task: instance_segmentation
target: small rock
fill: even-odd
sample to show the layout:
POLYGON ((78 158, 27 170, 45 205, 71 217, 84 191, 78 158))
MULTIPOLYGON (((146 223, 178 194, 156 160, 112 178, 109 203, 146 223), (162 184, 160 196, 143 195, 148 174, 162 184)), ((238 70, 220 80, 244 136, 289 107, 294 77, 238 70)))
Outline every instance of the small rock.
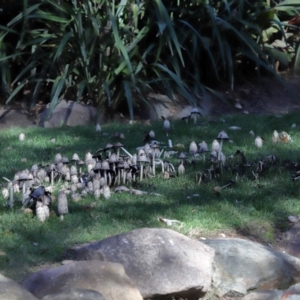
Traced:
POLYGON ((298 216, 294 216, 290 215, 292 216, 288 216, 288 220, 292 223, 296 223, 299 222, 299 217, 298 216))

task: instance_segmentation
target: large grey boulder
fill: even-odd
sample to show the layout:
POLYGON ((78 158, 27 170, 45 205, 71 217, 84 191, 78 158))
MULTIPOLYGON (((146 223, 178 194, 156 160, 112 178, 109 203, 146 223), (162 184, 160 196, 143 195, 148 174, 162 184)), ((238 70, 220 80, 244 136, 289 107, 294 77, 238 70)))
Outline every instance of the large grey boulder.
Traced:
POLYGON ((3 300, 36 300, 38 299, 20 285, 11 279, 8 278, 0 274, 0 299, 3 300))
POLYGON ((73 288, 69 289, 66 289, 56 294, 51 294, 43 297, 42 300, 76 300, 80 299, 89 300, 106 300, 102 294, 96 291, 92 290, 73 288))
POLYGON ((59 127, 63 125, 72 126, 87 125, 92 123, 95 119, 97 112, 95 108, 89 105, 84 104, 71 101, 61 100, 54 109, 50 117, 48 117, 49 111, 49 105, 40 115, 39 125, 48 128, 59 127))
MULTIPOLYGON (((106 300, 142 300, 142 296, 136 287, 132 283, 125 272, 123 266, 114 263, 97 261, 78 261, 76 262, 71 262, 65 265, 58 267, 44 269, 33 274, 23 281, 23 287, 25 288, 38 298, 42 298, 48 295, 53 295, 58 297, 58 293, 66 293, 66 289, 80 289, 91 290, 102 294, 106 300)), ((56 300, 61 298, 52 298, 56 300)))
POLYGON ((18 110, 12 109, 0 109, 0 129, 3 129, 13 127, 22 127, 22 128, 30 126, 34 126, 34 123, 30 120, 29 119, 27 115, 18 110))
POLYGON ((282 297, 284 292, 279 290, 257 290, 259 291, 254 291, 245 296, 242 300, 282 300, 282 297))
POLYGON ((236 292, 245 295, 251 290, 256 289, 285 289, 295 282, 299 282, 300 277, 300 260, 287 254, 276 251, 270 248, 251 241, 240 239, 213 239, 204 241, 205 244, 215 249, 215 258, 214 263, 215 269, 213 277, 213 285, 219 296, 222 296, 232 292, 236 292))
POLYGON ((300 258, 300 223, 298 222, 292 226, 283 234, 281 242, 281 245, 285 252, 296 257, 300 258))
POLYGON ((177 119, 181 119, 190 115, 194 107, 198 106, 200 113, 204 116, 211 114, 211 100, 207 94, 201 101, 201 105, 194 105, 181 97, 180 95, 174 95, 174 100, 170 99, 167 95, 160 94, 150 93, 147 97, 151 103, 152 107, 147 110, 148 114, 146 117, 153 121, 161 119, 161 115, 166 118, 175 120, 177 119))
POLYGON ((197 299, 210 291, 212 279, 212 265, 214 254, 213 249, 198 241, 189 238, 177 232, 167 229, 144 228, 110 237, 103 240, 86 245, 73 248, 66 251, 74 259, 84 260, 85 259, 97 259, 119 263, 123 265, 127 274, 140 291, 144 298, 166 297, 167 295, 171 300, 171 296, 192 299, 197 299))

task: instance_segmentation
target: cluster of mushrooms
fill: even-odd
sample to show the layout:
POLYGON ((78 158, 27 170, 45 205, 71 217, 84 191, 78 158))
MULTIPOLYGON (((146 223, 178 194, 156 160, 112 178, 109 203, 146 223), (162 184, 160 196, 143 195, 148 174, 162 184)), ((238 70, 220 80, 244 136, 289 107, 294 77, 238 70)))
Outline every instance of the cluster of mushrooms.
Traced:
MULTIPOLYGON (((59 153, 55 155, 54 160, 51 164, 43 165, 33 165, 30 170, 26 169, 15 174, 13 180, 5 179, 8 183, 2 190, 3 197, 9 200, 8 204, 12 208, 15 201, 14 194, 22 192, 22 210, 30 209, 35 212, 39 220, 43 222, 50 216, 50 207, 54 197, 50 194, 56 184, 59 189, 57 200, 57 210, 61 220, 68 211, 68 196, 77 202, 83 197, 89 194, 98 199, 102 197, 109 199, 111 195, 110 187, 115 187, 115 192, 133 190, 126 188, 127 184, 153 177, 159 172, 167 179, 173 176, 180 176, 184 174, 187 162, 194 163, 201 158, 204 166, 209 153, 208 163, 210 168, 196 172, 196 180, 198 184, 209 181, 222 173, 225 168, 235 175, 243 174, 254 165, 248 163, 244 154, 238 150, 229 158, 238 160, 237 164, 227 164, 223 149, 223 142, 231 140, 225 131, 221 131, 213 142, 210 151, 205 140, 198 144, 194 141, 189 144, 189 153, 176 151, 169 139, 167 147, 161 147, 161 143, 155 140, 155 133, 151 130, 144 138, 145 145, 137 148, 137 152, 132 155, 125 149, 123 143, 108 144, 104 147, 97 150, 94 155, 90 152, 86 153, 83 161, 75 152, 70 160, 59 153), (168 159, 176 155, 179 162, 176 169, 168 159), (49 185, 45 189, 44 185, 49 185)), ((263 172, 267 164, 277 162, 277 157, 271 156, 255 164, 255 170, 251 169, 251 173, 256 179, 259 172, 263 172)), ((171 125, 169 119, 163 118, 163 129, 168 135, 171 125)), ((195 123, 200 114, 198 110, 194 110, 185 120, 192 118, 195 123)), ((217 190, 231 186, 235 181, 231 180, 222 187, 217 190)), ((95 132, 100 132, 102 128, 98 124, 95 132)), ((136 190, 136 194, 145 194, 143 192, 136 190)), ((297 180, 300 175, 296 174, 297 180)))

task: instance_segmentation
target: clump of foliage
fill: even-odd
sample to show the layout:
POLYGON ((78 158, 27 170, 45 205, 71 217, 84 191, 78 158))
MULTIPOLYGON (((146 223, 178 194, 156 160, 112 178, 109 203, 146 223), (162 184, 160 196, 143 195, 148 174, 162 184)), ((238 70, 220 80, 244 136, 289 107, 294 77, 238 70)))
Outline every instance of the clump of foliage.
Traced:
POLYGON ((113 112, 126 101, 130 117, 134 118, 134 106, 136 99, 152 105, 146 96, 151 92, 162 92, 175 101, 174 93, 179 93, 195 106, 201 101, 201 97, 208 92, 212 92, 217 82, 225 80, 233 90, 236 76, 257 73, 263 68, 278 77, 274 67, 275 62, 279 62, 286 68, 295 61, 298 69, 300 55, 296 38, 296 26, 285 23, 299 12, 300 6, 297 0, 285 0, 272 7, 266 1, 255 1, 253 4, 243 0, 237 0, 233 2, 208 0, 182 1, 142 1, 126 0, 122 1, 86 0, 77 1, 63 0, 43 0, 41 1, 24 1, 23 9, 7 23, 0 26, 0 67, 2 72, 1 85, 2 96, 7 103, 25 93, 33 106, 42 93, 50 101, 52 109, 62 98, 87 101, 113 112), (279 40, 276 45, 272 42, 279 40))

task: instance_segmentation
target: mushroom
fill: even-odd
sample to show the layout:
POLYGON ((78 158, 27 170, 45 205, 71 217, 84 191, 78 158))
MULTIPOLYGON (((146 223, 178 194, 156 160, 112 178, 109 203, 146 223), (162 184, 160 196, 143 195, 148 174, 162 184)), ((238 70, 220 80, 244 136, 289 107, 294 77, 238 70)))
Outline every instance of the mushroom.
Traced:
POLYGON ((36 215, 38 219, 42 222, 46 222, 44 221, 49 218, 50 214, 49 207, 42 202, 41 201, 37 201, 36 204, 36 215))
POLYGON ((198 151, 201 155, 202 153, 203 162, 205 162, 205 153, 209 152, 207 143, 205 141, 201 141, 203 142, 199 143, 199 149, 198 151))
POLYGON ((110 189, 108 185, 106 185, 102 188, 102 192, 105 199, 109 199, 111 197, 111 193, 110 189))
POLYGON ((109 156, 108 161, 111 165, 112 163, 112 170, 115 174, 116 168, 116 164, 118 161, 116 153, 113 153, 109 156))
POLYGON ((87 162, 91 161, 93 159, 92 155, 90 151, 87 151, 85 155, 85 163, 87 166, 87 162))
POLYGON ((197 145, 193 140, 190 144, 189 149, 189 154, 194 155, 197 153, 198 149, 197 145))
POLYGON ((154 177, 156 173, 156 164, 155 160, 156 156, 156 150, 160 149, 159 148, 158 144, 156 143, 152 143, 150 147, 151 147, 150 158, 151 156, 152 162, 152 170, 154 177))
POLYGON ((98 174, 99 179, 101 176, 100 177, 100 172, 102 169, 102 165, 101 161, 98 161, 93 168, 93 171, 97 174, 98 174))
POLYGON ((60 220, 63 221, 64 217, 64 215, 68 213, 68 201, 67 196, 65 192, 66 191, 60 191, 58 195, 58 201, 57 199, 58 205, 58 213, 60 216, 60 220))
POLYGON ((77 164, 80 159, 77 153, 74 153, 72 157, 71 161, 73 161, 76 166, 77 164))
MULTIPOLYGON (((118 159, 120 155, 120 148, 125 146, 119 142, 116 143, 112 146, 114 147, 112 148, 117 149, 117 153, 116 154, 118 159)), ((109 155, 110 157, 110 154, 109 155)))
POLYGON ((101 128, 100 124, 98 122, 96 125, 96 134, 98 134, 99 135, 102 129, 101 128))
POLYGON ((108 158, 111 154, 111 152, 114 146, 112 144, 108 143, 103 150, 106 152, 107 152, 107 153, 108 158))
POLYGON ((59 153, 58 152, 55 156, 54 160, 54 164, 56 165, 61 161, 62 157, 63 156, 59 153))
POLYGON ((185 161, 186 159, 187 158, 185 153, 184 152, 180 152, 179 156, 178 157, 179 160, 181 160, 181 162, 185 161))
POLYGON ((81 160, 80 159, 77 163, 77 164, 79 167, 79 172, 81 175, 82 170, 82 166, 85 165, 85 162, 81 160))
POLYGON ((193 120, 195 125, 197 122, 197 120, 199 116, 202 116, 202 114, 201 114, 199 109, 196 107, 192 109, 191 113, 191 117, 193 120))
POLYGON ((137 157, 137 162, 139 163, 140 167, 140 181, 142 181, 143 177, 143 171, 144 165, 145 163, 149 163, 149 162, 146 156, 144 151, 140 151, 137 157))
POLYGON ((218 140, 214 139, 212 143, 211 150, 214 151, 219 152, 220 146, 220 142, 219 144, 218 140))
POLYGON ((261 148, 263 145, 263 139, 259 136, 256 137, 254 142, 256 147, 261 148))
POLYGON ((221 155, 223 142, 225 140, 229 140, 229 138, 226 132, 224 131, 222 131, 218 134, 217 139, 221 141, 220 146, 218 153, 218 161, 222 160, 221 159, 221 155))
POLYGON ((27 171, 23 171, 19 173, 18 180, 17 180, 20 186, 21 188, 22 186, 22 203, 24 203, 26 196, 25 194, 26 190, 26 182, 28 182, 33 179, 33 178, 32 174, 25 172, 27 171))
POLYGON ((179 176, 184 174, 185 172, 185 168, 183 162, 181 161, 178 167, 178 174, 179 176))
POLYGON ((279 136, 279 134, 277 130, 274 130, 273 132, 272 139, 273 143, 276 143, 280 141, 279 136))
POLYGON ((162 118, 164 121, 163 125, 163 129, 166 133, 167 137, 168 136, 168 132, 169 132, 171 128, 170 121, 162 116, 162 118))

